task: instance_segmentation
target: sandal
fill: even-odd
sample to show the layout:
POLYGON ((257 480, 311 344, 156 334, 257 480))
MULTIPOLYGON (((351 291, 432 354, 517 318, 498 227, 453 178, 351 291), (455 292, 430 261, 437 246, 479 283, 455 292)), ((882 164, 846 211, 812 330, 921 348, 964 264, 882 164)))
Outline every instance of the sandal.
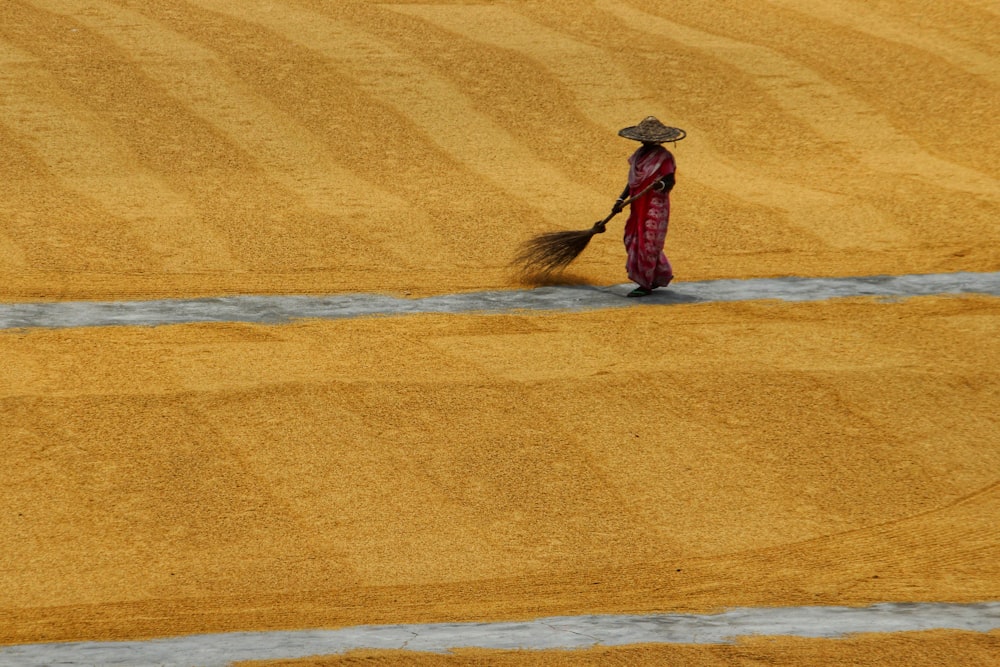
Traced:
POLYGON ((646 289, 641 287, 637 287, 627 294, 628 297, 642 297, 650 295, 652 292, 652 290, 646 289))

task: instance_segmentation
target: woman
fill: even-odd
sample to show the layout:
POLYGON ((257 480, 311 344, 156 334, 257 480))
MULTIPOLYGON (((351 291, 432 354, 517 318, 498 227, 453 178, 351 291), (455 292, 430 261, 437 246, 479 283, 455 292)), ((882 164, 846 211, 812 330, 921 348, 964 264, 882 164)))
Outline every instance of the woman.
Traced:
POLYGON ((639 285, 627 295, 631 297, 648 296, 655 288, 667 286, 673 278, 672 266, 663 251, 669 221, 670 205, 669 192, 674 187, 676 166, 673 155, 659 144, 669 141, 675 142, 687 136, 684 130, 664 125, 654 117, 649 116, 637 125, 621 129, 619 136, 642 142, 642 146, 629 158, 630 168, 628 184, 612 210, 620 213, 628 196, 637 196, 630 204, 630 214, 625 228, 624 241, 628 257, 626 266, 629 279, 639 285))

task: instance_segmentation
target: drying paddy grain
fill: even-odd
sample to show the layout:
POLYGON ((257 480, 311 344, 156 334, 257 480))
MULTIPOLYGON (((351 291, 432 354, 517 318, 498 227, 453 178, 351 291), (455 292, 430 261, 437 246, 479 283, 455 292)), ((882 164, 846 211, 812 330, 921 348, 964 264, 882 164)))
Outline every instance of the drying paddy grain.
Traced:
MULTIPOLYGON (((790 304, 709 304, 528 315, 430 315, 266 325, 218 324, 0 332, 0 434, 5 472, 0 507, 0 644, 387 623, 518 619, 557 614, 710 610, 733 606, 1000 600, 998 391, 1000 300, 969 296, 790 304)), ((246 0, 14 0, 0 3, 0 294, 2 302, 366 293, 418 296, 525 287, 507 266, 520 241, 540 231, 584 228, 605 214, 624 183, 631 144, 614 133, 650 113, 689 132, 674 149, 679 169, 667 249, 680 280, 1000 271, 1000 48, 1000 14, 991 3, 723 1, 651 5, 628 1, 390 3, 246 0)), ((463 661, 612 660, 641 664, 667 660, 809 662, 831 656, 961 656, 971 664, 996 650, 996 636, 940 633, 841 640, 755 640, 730 647, 602 649, 571 656, 462 654, 463 661)), ((624 255, 614 225, 587 250, 566 280, 604 286, 624 281, 624 255)))

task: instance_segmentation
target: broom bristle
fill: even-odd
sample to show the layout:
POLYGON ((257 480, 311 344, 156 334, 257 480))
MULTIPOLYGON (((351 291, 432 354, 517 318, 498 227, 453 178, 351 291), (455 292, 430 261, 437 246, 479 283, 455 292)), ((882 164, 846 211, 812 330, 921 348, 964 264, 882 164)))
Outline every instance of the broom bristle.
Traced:
POLYGON ((521 266, 522 271, 526 274, 547 275, 565 268, 582 253, 596 232, 592 229, 583 231, 569 231, 553 232, 539 235, 525 242, 513 261, 521 266))

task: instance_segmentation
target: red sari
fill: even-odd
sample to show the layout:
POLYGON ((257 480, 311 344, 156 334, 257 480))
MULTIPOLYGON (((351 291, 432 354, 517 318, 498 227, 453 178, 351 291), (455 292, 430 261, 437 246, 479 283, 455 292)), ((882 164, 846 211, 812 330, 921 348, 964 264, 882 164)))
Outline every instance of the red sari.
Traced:
MULTIPOLYGON (((626 268, 629 279, 648 290, 669 285, 673 277, 672 267, 663 250, 668 225, 670 208, 669 191, 659 192, 651 188, 647 193, 631 203, 629 217, 625 227, 624 242, 628 256, 626 268)), ((669 151, 658 145, 649 146, 643 145, 630 158, 629 193, 639 193, 651 183, 675 172, 675 159, 669 151)))

